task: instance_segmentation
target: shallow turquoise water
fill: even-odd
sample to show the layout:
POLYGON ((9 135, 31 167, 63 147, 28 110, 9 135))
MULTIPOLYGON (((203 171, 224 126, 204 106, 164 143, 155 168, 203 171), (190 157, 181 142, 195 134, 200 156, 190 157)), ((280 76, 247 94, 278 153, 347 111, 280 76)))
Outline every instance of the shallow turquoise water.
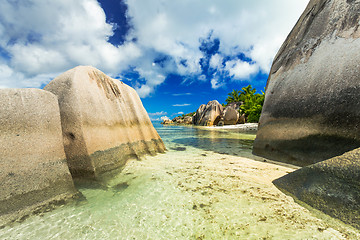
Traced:
POLYGON ((255 138, 255 132, 249 133, 244 132, 238 129, 225 130, 202 127, 182 126, 163 126, 158 123, 154 123, 154 125, 165 144, 169 150, 175 150, 176 147, 191 147, 207 151, 211 151, 222 154, 228 154, 236 156, 248 157, 254 159, 260 159, 252 154, 252 145, 255 138))
POLYGON ((178 126, 155 125, 168 150, 165 154, 144 157, 141 161, 130 160, 121 173, 109 181, 103 187, 79 188, 87 200, 62 206, 50 212, 30 217, 21 223, 15 223, 0 230, 0 239, 355 239, 359 236, 356 231, 344 225, 331 224, 317 218, 314 214, 294 203, 292 199, 279 192, 271 183, 271 179, 282 175, 291 170, 284 167, 248 160, 240 157, 252 157, 251 150, 254 134, 245 134, 238 131, 204 130, 206 129, 178 126))

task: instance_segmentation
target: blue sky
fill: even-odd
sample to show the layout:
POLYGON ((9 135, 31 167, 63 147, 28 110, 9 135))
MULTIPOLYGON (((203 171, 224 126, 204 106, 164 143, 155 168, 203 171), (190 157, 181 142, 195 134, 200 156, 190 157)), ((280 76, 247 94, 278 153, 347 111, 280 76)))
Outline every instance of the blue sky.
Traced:
POLYGON ((22 1, 2 0, 0 4, 0 88, 17 88, 30 87, 41 88, 59 74, 78 65, 92 65, 114 78, 119 79, 136 89, 152 119, 157 119, 164 116, 171 118, 179 114, 194 111, 202 104, 215 99, 222 103, 225 101, 227 93, 251 84, 258 90, 264 89, 273 57, 305 8, 309 0, 254 0, 250 1, 228 0, 54 0, 26 0, 22 1))

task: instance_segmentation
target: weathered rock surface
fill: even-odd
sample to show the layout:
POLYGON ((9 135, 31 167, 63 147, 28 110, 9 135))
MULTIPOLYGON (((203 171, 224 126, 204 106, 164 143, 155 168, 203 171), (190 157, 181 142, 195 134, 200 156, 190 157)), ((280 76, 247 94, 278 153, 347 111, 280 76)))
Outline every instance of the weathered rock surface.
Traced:
POLYGON ((239 101, 241 102, 232 102, 227 105, 227 107, 231 107, 238 111, 240 110, 240 106, 243 105, 243 102, 239 101))
POLYGON ((223 110, 223 107, 218 101, 215 100, 208 102, 207 105, 201 105, 196 112, 195 116, 193 118, 193 123, 196 125, 207 126, 211 126, 216 125, 220 121, 223 110))
POLYGON ((56 96, 51 93, 37 89, 2 89, 0 93, 0 144, 1 148, 0 161, 0 226, 8 222, 28 214, 42 207, 47 206, 55 201, 62 201, 73 197, 77 192, 74 186, 66 161, 66 157, 64 151, 58 103, 56 96))
POLYGON ((260 121, 260 125, 254 145, 254 154, 303 166, 315 163, 336 156, 360 146, 360 97, 359 93, 360 87, 360 30, 359 26, 360 16, 360 6, 359 1, 347 0, 311 0, 306 9, 280 49, 274 60, 267 85, 265 100, 260 121))
POLYGON ((169 119, 164 119, 166 120, 162 120, 164 121, 160 124, 165 124, 165 125, 169 124, 173 124, 173 121, 169 119))
POLYGON ((237 125, 238 124, 245 124, 246 122, 246 118, 245 114, 242 114, 238 119, 237 125))
POLYGON ((164 152, 165 146, 152 124, 135 90, 120 81, 112 79, 93 67, 80 66, 66 72, 54 79, 44 89, 53 93, 58 96, 60 109, 65 151, 70 171, 73 177, 86 178, 96 178, 104 172, 122 167, 129 158, 136 157, 145 154, 154 154, 158 152, 164 152))
POLYGON ((193 118, 192 116, 185 116, 184 119, 184 123, 187 124, 192 124, 193 118))
POLYGON ((224 125, 234 125, 238 122, 239 116, 239 112, 232 106, 228 106, 224 109, 223 113, 223 117, 224 125))
POLYGON ((193 124, 195 125, 199 125, 201 118, 206 107, 205 103, 204 105, 203 103, 197 110, 194 116, 193 117, 193 124))
POLYGON ((360 186, 359 182, 360 176, 360 149, 355 149, 340 156, 332 158, 310 166, 302 168, 274 181, 274 183, 277 187, 309 205, 360 229, 360 186))

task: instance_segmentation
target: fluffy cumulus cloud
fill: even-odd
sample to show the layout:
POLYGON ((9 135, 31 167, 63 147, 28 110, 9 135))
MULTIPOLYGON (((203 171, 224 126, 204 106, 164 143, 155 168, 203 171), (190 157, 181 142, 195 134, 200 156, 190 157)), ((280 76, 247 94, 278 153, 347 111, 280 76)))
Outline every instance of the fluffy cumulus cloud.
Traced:
POLYGON ((156 116, 167 115, 167 112, 161 111, 162 112, 148 113, 149 116, 156 116))
MULTIPOLYGON (((190 75, 195 79, 209 82, 214 89, 221 87, 229 80, 247 80, 258 73, 268 73, 274 56, 307 4, 309 0, 296 0, 292 1, 280 0, 269 1, 265 0, 247 1, 230 0, 225 2, 220 0, 216 0, 208 2, 200 1, 170 1, 156 0, 152 1, 138 0, 128 0, 128 13, 134 27, 132 34, 137 37, 139 45, 153 49, 155 54, 160 53, 169 57, 163 65, 168 65, 168 69, 181 75, 190 75)), ((153 89, 153 80, 149 79, 144 84, 149 86, 153 89)))
POLYGON ((93 65, 109 73, 116 73, 125 69, 132 60, 139 58, 142 54, 141 49, 135 44, 131 42, 126 42, 122 45, 117 47, 109 43, 108 39, 113 33, 113 25, 106 23, 105 13, 96 0, 55 0, 51 1, 41 0, 30 0, 20 1, 2 0, 0 6, 0 87, 38 87, 42 84, 47 82, 58 74, 77 65, 93 65))
POLYGON ((51 0, 26 0, 22 1, 4 0, 0 2, 0 87, 39 87, 60 73, 77 65, 92 65, 111 75, 126 78, 129 74, 137 77, 131 79, 131 83, 142 98, 151 95, 159 85, 163 84, 169 74, 176 74, 192 81, 208 82, 214 89, 224 86, 227 81, 246 80, 260 72, 268 73, 273 57, 307 4, 308 0, 267 0, 247 1, 229 0, 225 2, 220 0, 206 1, 175 0, 171 1, 155 0, 124 0, 127 7, 126 18, 130 27, 120 44, 112 44, 108 41, 117 29, 123 27, 108 20, 101 6, 102 0, 51 0))
POLYGON ((149 116, 152 121, 163 121, 169 119, 166 115, 168 114, 168 113, 164 111, 159 111, 161 112, 149 113, 148 114, 149 116))

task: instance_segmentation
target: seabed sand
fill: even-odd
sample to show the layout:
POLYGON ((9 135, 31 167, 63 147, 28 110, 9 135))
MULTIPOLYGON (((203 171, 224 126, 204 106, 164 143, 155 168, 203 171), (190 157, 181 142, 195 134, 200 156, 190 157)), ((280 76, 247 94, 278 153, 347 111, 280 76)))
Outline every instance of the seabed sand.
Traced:
POLYGON ((257 161, 241 157, 221 154, 187 146, 185 151, 170 150, 164 154, 146 157, 140 161, 131 160, 117 177, 108 182, 107 188, 100 189, 82 188, 82 193, 87 197, 87 202, 76 205, 67 205, 48 213, 31 217, 21 223, 17 223, 0 230, 0 239, 327 239, 360 239, 360 235, 358 231, 334 219, 319 218, 316 213, 308 210, 298 204, 290 197, 283 194, 271 182, 295 169, 257 161))

